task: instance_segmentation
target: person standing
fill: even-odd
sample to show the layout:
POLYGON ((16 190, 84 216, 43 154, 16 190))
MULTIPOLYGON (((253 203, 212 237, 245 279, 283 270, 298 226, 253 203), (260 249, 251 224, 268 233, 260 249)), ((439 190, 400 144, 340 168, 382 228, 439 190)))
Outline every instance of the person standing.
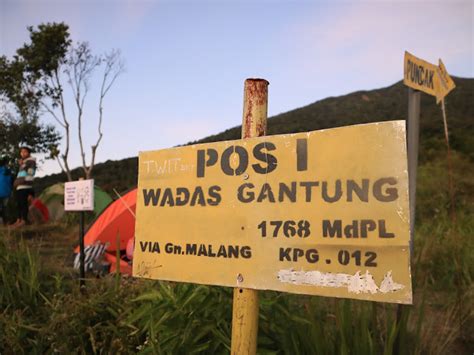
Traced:
POLYGON ((12 183, 13 181, 10 169, 8 167, 8 159, 5 155, 0 158, 0 217, 5 227, 7 225, 6 214, 6 209, 7 203, 12 191, 12 183))
POLYGON ((33 191, 33 182, 36 169, 36 159, 30 155, 32 150, 28 145, 21 145, 20 148, 19 170, 16 178, 14 184, 16 195, 16 199, 18 207, 18 219, 13 225, 13 227, 20 227, 28 223, 28 211, 29 207, 28 202, 28 197, 33 191))

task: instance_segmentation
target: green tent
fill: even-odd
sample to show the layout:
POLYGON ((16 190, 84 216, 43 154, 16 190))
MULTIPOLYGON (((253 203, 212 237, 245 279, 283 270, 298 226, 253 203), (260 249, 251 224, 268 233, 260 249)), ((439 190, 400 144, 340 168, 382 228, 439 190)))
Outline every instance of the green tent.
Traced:
MULTIPOLYGON (((47 188, 40 194, 39 198, 47 207, 49 211, 51 221, 58 221, 65 214, 64 207, 64 183, 58 183, 47 188)), ((112 198, 105 192, 98 187, 94 185, 94 212, 95 218, 112 202, 112 198)))

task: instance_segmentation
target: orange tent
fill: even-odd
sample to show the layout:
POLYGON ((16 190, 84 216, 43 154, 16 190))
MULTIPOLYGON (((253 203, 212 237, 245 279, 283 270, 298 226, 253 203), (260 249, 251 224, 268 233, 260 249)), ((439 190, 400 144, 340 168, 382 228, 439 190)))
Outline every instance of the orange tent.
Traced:
MULTIPOLYGON (((129 239, 134 238, 135 222, 135 215, 137 195, 137 188, 129 192, 120 198, 111 203, 99 216, 93 223, 87 231, 84 237, 84 246, 91 245, 97 242, 104 243, 109 243, 106 252, 106 260, 111 263, 111 272, 115 271, 116 263, 115 255, 117 248, 117 235, 119 238, 119 247, 121 251, 125 251, 129 239)), ((121 272, 126 273, 131 273, 131 268, 125 261, 121 260, 121 272)), ((79 247, 76 247, 75 252, 79 253, 79 247)))

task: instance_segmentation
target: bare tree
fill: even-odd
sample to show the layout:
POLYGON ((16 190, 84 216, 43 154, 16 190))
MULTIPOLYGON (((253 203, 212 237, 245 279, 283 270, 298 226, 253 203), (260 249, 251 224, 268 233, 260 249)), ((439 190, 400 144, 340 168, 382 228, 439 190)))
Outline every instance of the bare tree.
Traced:
POLYGON ((71 119, 77 120, 78 131, 77 135, 79 143, 83 170, 86 179, 91 178, 97 150, 103 137, 102 127, 104 116, 104 100, 106 96, 118 77, 124 72, 124 64, 119 50, 113 50, 103 55, 99 56, 93 54, 87 42, 83 42, 71 47, 65 59, 52 74, 44 85, 48 94, 49 100, 42 100, 41 105, 56 121, 64 129, 64 149, 61 153, 58 149, 53 154, 57 160, 61 169, 67 176, 68 180, 72 180, 71 170, 68 162, 71 142, 71 119), (90 91, 91 83, 98 71, 100 75, 100 89, 98 101, 97 124, 97 139, 90 149, 91 154, 89 162, 87 162, 83 136, 83 126, 85 101, 90 91), (65 88, 64 79, 71 91, 75 107, 75 115, 70 115, 70 111, 66 110, 66 105, 64 92, 65 88))

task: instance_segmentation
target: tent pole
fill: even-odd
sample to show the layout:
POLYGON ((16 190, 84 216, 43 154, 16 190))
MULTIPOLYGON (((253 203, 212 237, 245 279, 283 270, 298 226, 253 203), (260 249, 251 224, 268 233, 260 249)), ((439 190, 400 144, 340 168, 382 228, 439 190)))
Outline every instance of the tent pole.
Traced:
POLYGON ((135 219, 136 219, 136 215, 135 214, 131 209, 129 206, 124 200, 121 195, 117 192, 115 188, 112 190, 115 192, 119 199, 122 203, 125 206, 135 219))

